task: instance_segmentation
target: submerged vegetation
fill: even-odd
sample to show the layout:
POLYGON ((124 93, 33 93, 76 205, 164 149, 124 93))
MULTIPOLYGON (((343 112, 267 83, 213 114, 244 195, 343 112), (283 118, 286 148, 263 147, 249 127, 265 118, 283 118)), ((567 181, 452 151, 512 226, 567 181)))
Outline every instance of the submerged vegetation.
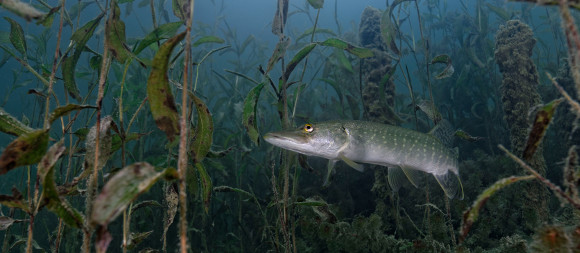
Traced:
POLYGON ((396 0, 362 10, 360 20, 345 20, 338 0, 277 1, 274 13, 257 13, 263 6, 255 6, 256 15, 273 15, 270 38, 250 33, 243 24, 233 24, 227 13, 228 0, 201 4, 193 0, 32 1, 0 0, 4 25, 0 30, 0 72, 3 77, 0 98, 0 252, 175 252, 522 252, 576 252, 580 247, 580 170, 578 162, 580 103, 580 37, 576 23, 578 3, 563 0, 542 2, 546 7, 526 2, 483 1, 396 0), (459 149, 459 172, 466 198, 449 200, 433 178, 418 173, 421 184, 403 182, 400 189, 391 189, 386 168, 375 166, 362 173, 347 169, 341 162, 327 166, 324 161, 277 148, 262 142, 265 132, 292 129, 304 123, 337 119, 380 122, 424 132, 451 131, 443 142, 459 149), (195 20, 200 6, 215 6, 217 14, 213 24, 195 20), (441 126, 449 121, 455 129, 441 126))

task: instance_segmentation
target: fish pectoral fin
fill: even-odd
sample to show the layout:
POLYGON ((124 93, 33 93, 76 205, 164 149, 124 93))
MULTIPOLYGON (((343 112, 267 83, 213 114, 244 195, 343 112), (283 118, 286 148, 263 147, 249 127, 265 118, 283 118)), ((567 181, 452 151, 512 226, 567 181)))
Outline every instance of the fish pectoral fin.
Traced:
POLYGON ((401 169, 404 174, 411 183, 412 184, 417 188, 422 185, 423 179, 422 181, 423 175, 420 171, 403 167, 402 165, 401 168, 401 169))
POLYGON ((405 175, 399 167, 388 167, 388 180, 389 184, 394 192, 397 192, 401 187, 406 177, 405 175))
POLYGON ((342 154, 341 155, 340 153, 339 158, 351 167, 361 172, 364 172, 364 166, 353 161, 349 159, 342 154))
POLYGON ((330 177, 331 177, 334 166, 336 164, 337 160, 329 160, 327 167, 327 172, 323 185, 325 188, 329 186, 330 182, 330 177))
POLYGON ((461 189, 461 194, 460 199, 463 199, 463 188, 460 180, 458 176, 456 175, 455 177, 450 174, 454 174, 453 173, 449 171, 445 174, 439 175, 434 174, 434 176, 448 198, 453 199, 457 193, 457 189, 460 185, 461 189))

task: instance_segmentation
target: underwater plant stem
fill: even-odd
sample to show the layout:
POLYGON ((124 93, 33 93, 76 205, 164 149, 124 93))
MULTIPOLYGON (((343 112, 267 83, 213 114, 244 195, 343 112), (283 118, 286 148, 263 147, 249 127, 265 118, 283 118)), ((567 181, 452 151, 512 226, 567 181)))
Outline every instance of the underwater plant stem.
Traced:
POLYGON ((127 127, 127 131, 129 131, 131 126, 135 119, 138 114, 147 100, 148 100, 147 96, 141 103, 133 115, 127 127))
POLYGON ((429 45, 427 40, 425 39, 423 31, 423 27, 420 13, 418 5, 417 0, 414 0, 415 4, 418 18, 419 25, 421 38, 423 42, 423 44, 425 51, 424 55, 427 73, 427 80, 430 99, 433 104, 433 106, 435 106, 435 102, 433 96, 431 83, 430 78, 430 71, 429 64, 430 66, 429 59, 429 45))
POLYGON ((567 101, 571 106, 576 114, 576 115, 580 117, 580 104, 571 97, 556 81, 547 71, 546 73, 548 77, 552 82, 553 84, 559 91, 562 95, 567 101))
POLYGON ((522 160, 512 153, 506 149, 503 145, 499 144, 498 148, 506 153, 508 156, 522 167, 527 170, 544 184, 549 188, 571 204, 576 209, 580 210, 580 204, 574 200, 557 186, 553 184, 547 179, 541 175, 522 160))
POLYGON ((179 186, 179 208, 180 218, 179 223, 180 253, 187 253, 188 249, 187 228, 187 192, 186 183, 188 154, 187 153, 187 138, 189 130, 188 109, 187 96, 189 80, 189 70, 191 54, 191 32, 195 0, 191 0, 190 3, 189 10, 190 10, 186 28, 186 43, 185 50, 183 79, 182 102, 182 106, 180 122, 180 136, 178 162, 179 186))
POLYGON ((450 235, 453 248, 457 248, 457 244, 455 235, 455 231, 454 231, 451 217, 450 204, 449 198, 445 197, 444 197, 447 213, 448 222, 447 223, 449 230, 450 235))
POLYGON ((55 77, 57 69, 59 56, 60 52, 60 45, 62 33, 65 8, 65 4, 66 0, 61 0, 61 13, 60 17, 59 28, 57 36, 56 46, 54 55, 53 64, 51 72, 48 83, 48 88, 47 92, 48 96, 46 96, 45 111, 44 128, 46 129, 50 127, 49 122, 50 113, 49 115, 50 107, 50 95, 52 92, 52 87, 55 81, 55 77))
POLYGON ((559 3, 560 7, 560 11, 562 19, 562 25, 566 38, 568 50, 568 60, 570 64, 570 70, 572 74, 576 88, 577 95, 580 97, 580 38, 576 24, 574 19, 570 12, 568 0, 560 0, 559 3))
MULTIPOLYGON (((126 79, 127 72, 130 64, 132 62, 132 58, 130 58, 125 65, 125 70, 124 68, 123 76, 121 81, 119 99, 119 124, 121 136, 121 157, 122 169, 126 166, 125 142, 125 138, 126 134, 124 129, 123 114, 124 116, 123 103, 123 96, 124 86, 126 79)), ((127 238, 130 227, 128 227, 127 216, 127 212, 126 208, 123 212, 123 234, 122 249, 123 253, 127 252, 126 251, 127 243, 127 238)))

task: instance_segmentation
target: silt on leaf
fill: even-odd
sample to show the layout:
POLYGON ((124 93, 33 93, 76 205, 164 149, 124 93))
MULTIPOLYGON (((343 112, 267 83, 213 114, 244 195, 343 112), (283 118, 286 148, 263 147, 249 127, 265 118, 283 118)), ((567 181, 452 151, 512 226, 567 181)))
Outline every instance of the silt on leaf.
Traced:
POLYGON ((16 136, 18 136, 32 132, 34 130, 12 116, 5 111, 1 108, 0 109, 0 132, 2 132, 16 136))
POLYGON ((288 15, 289 0, 277 0, 277 7, 272 23, 272 32, 273 34, 278 36, 282 36, 284 32, 284 28, 288 15))
MULTIPOLYGON (((100 170, 107 162, 111 155, 110 151, 112 147, 112 137, 111 128, 118 132, 118 128, 110 115, 105 117, 100 120, 99 135, 99 151, 98 166, 97 170, 100 170)), ((86 137, 85 148, 86 146, 85 161, 85 168, 88 169, 84 171, 90 171, 93 169, 95 160, 97 128, 96 123, 89 131, 86 137)))
POLYGON ((181 33, 163 43, 155 55, 152 62, 152 69, 147 82, 147 90, 148 98, 152 114, 158 127, 165 132, 170 142, 172 142, 179 133, 179 117, 175 103, 175 100, 170 87, 167 74, 169 58, 174 47, 185 37, 185 33, 181 33))
POLYGON ((565 99, 560 98, 554 100, 547 104, 541 107, 539 111, 538 110, 535 116, 535 119, 530 132, 528 138, 525 148, 523 152, 523 159, 529 161, 532 157, 540 144, 551 121, 558 105, 565 99))
POLYGON ((206 213, 207 215, 209 212, 209 208, 211 199, 211 195, 213 188, 211 179, 209 175, 205 169, 202 163, 196 163, 195 166, 199 174, 200 182, 201 182, 202 190, 203 206, 206 213))
POLYGON ((31 165, 40 161, 47 149, 49 138, 48 129, 40 129, 20 136, 8 145, 0 156, 0 175, 4 174, 13 169, 20 166, 31 165))
POLYGON ((125 28, 125 24, 120 18, 120 9, 115 0, 111 1, 111 13, 106 23, 105 28, 106 38, 105 42, 107 45, 109 50, 114 58, 120 63, 124 64, 130 56, 129 52, 130 52, 126 46, 125 28))
POLYGON ((180 20, 184 21, 188 20, 190 15, 190 1, 192 0, 172 0, 172 6, 173 12, 177 18, 178 17, 180 20))
POLYGON ((246 129, 246 131, 251 140, 257 145, 259 145, 259 133, 257 129, 257 124, 256 109, 259 97, 263 87, 264 87, 265 83, 263 82, 256 86, 250 91, 245 99, 244 103, 242 119, 242 123, 246 129))
POLYGON ((454 72, 454 68, 452 64, 451 58, 447 55, 443 54, 444 55, 439 55, 433 58, 431 62, 431 64, 440 63, 446 64, 446 66, 444 70, 440 73, 435 76, 436 79, 441 79, 450 77, 454 72))
POLYGON ((200 163, 206 156, 210 150, 212 144, 213 132, 213 123, 211 114, 208 108, 202 100, 193 94, 190 93, 190 96, 196 107, 198 119, 193 138, 192 152, 193 158, 194 163, 200 163))

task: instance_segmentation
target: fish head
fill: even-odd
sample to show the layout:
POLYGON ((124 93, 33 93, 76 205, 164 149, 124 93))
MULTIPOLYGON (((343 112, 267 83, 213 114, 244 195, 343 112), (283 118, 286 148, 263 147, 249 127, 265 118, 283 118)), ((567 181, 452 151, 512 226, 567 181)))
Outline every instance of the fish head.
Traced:
POLYGON ((273 145, 285 149, 310 156, 316 156, 328 159, 337 159, 340 151, 347 142, 347 134, 340 123, 324 122, 326 123, 314 124, 305 124, 296 130, 272 132, 264 135, 264 140, 273 145))

